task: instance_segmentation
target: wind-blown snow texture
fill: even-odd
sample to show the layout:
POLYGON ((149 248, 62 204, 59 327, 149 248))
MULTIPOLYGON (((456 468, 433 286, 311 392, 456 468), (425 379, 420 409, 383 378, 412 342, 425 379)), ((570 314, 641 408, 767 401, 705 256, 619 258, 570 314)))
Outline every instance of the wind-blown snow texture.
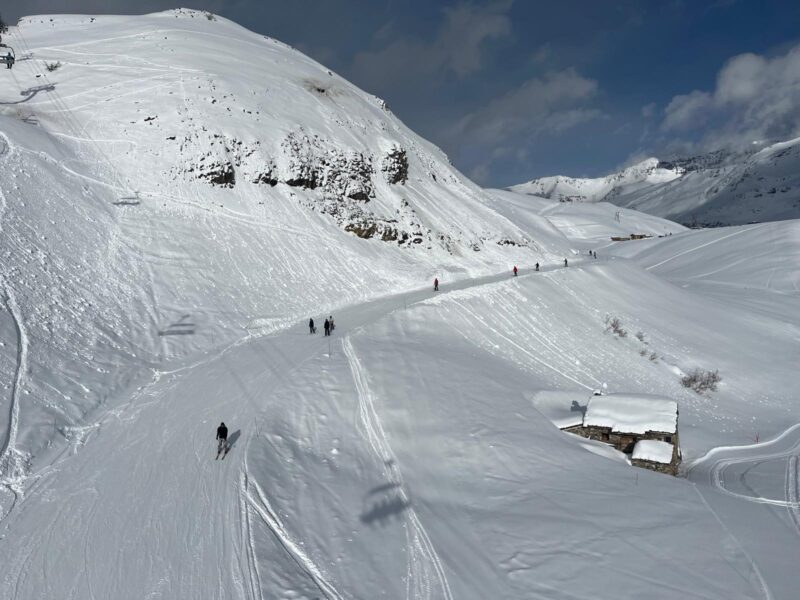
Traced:
POLYGON ((794 557, 798 555, 796 430, 797 262, 777 263, 761 247, 767 239, 789 257, 798 253, 797 221, 701 232, 609 204, 573 205, 478 189, 450 166, 440 151, 408 130, 378 101, 282 43, 257 36, 213 15, 182 10, 141 17, 38 17, 26 19, 6 37, 21 58, 13 70, 0 70, 3 93, 0 106, 0 377, 0 598, 403 598, 419 600, 509 598, 633 598, 791 598, 799 583, 794 557), (680 403, 680 433, 692 481, 633 468, 614 450, 558 431, 547 417, 580 410, 596 390, 668 397, 680 403), (701 396, 681 385, 680 377, 698 366, 721 371, 720 390, 701 396), (229 425, 231 451, 215 462, 214 430, 222 419, 229 425), (321 321, 333 312, 337 326, 331 338, 308 334, 307 317, 321 321), (607 238, 633 225, 655 238, 612 245, 607 238), (606 330, 605 315, 617 315, 630 333, 625 339, 606 330), (727 447, 782 434, 776 442, 737 449, 727 447), (721 475, 741 472, 741 488, 721 475))

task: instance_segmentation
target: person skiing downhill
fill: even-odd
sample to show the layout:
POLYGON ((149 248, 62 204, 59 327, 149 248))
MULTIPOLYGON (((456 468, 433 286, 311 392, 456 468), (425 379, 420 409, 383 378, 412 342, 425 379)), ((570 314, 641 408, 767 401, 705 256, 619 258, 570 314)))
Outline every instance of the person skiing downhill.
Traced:
POLYGON ((216 438, 218 441, 218 450, 217 459, 219 456, 223 451, 227 451, 228 448, 227 443, 228 430, 224 422, 221 422, 220 426, 217 429, 216 438))
POLYGON ((309 326, 310 334, 314 334, 316 330, 313 318, 312 317, 309 321, 309 326))
POLYGON ((435 278, 434 281, 434 291, 438 291, 439 283, 439 282, 438 278, 435 278))
POLYGON ((535 265, 535 271, 539 272, 539 264, 538 261, 535 265))
POLYGON ((329 320, 330 332, 332 333, 335 328, 334 319, 331 314, 328 319, 329 320))
POLYGON ((513 268, 513 272, 514 276, 517 276, 518 272, 518 270, 517 266, 514 266, 513 268))
POLYGON ((568 261, 565 257, 564 262, 564 266, 567 267, 568 267, 568 261))
POLYGON ((324 325, 324 335, 326 336, 330 336, 330 323, 327 318, 326 320, 325 318, 324 325))

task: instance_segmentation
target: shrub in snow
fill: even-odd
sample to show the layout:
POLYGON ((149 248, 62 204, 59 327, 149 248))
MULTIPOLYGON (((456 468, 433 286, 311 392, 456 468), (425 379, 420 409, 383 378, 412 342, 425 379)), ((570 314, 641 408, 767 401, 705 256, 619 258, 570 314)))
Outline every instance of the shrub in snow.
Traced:
POLYGON ((654 361, 655 362, 658 358, 657 354, 656 352, 652 352, 649 357, 650 361, 654 361))
POLYGON ((683 386, 692 389, 697 393, 700 394, 706 391, 716 391, 717 384, 722 380, 717 370, 713 371, 709 371, 701 369, 695 369, 694 371, 684 376, 681 381, 683 386))
POLYGON ((635 334, 635 336, 640 342, 645 343, 645 336, 643 332, 639 331, 635 334))
POLYGON ((640 350, 639 354, 644 357, 645 356, 647 355, 647 350, 643 348, 643 349, 640 350))
POLYGON ((622 327, 622 323, 620 319, 616 317, 612 317, 611 315, 607 315, 605 319, 606 329, 607 333, 609 331, 617 335, 622 338, 627 337, 627 331, 622 327))
POLYGON ((50 72, 56 71, 56 70, 62 66, 62 63, 59 61, 55 62, 49 63, 45 63, 46 69, 50 72))

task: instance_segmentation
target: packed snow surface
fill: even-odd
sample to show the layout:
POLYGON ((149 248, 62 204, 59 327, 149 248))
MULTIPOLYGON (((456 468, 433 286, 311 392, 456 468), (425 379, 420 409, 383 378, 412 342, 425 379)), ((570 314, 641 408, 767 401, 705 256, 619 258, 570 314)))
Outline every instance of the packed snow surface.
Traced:
POLYGON ((677 416, 678 407, 675 401, 662 398, 623 394, 615 394, 606 396, 593 396, 589 401, 583 421, 584 426, 610 427, 613 432, 645 434, 647 431, 673 433, 677 430, 677 416))
POLYGON ((670 464, 672 460, 674 449, 673 444, 658 440, 640 440, 635 445, 632 453, 631 458, 635 460, 643 460, 666 464, 670 464))
POLYGON ((585 205, 480 189, 453 168, 439 149, 409 131, 382 102, 280 42, 258 36, 212 14, 180 10, 139 17, 28 17, 2 38, 17 49, 18 63, 0 76, 0 598, 439 599, 595 599, 611 589, 616 598, 795 599, 799 585, 798 412, 796 382, 798 327, 797 221, 701 232, 603 202, 585 205), (550 420, 580 416, 594 390, 679 403, 681 442, 690 480, 636 469, 611 448, 559 431, 550 420), (720 370, 719 390, 698 395, 680 382, 694 368, 720 370), (215 430, 221 420, 228 424, 230 452, 216 461, 215 430), (615 232, 650 232, 649 240, 611 243, 615 232), (620 319, 626 337, 607 330, 609 316, 620 319), (322 337, 322 321, 335 316, 333 336, 322 337), (320 334, 308 332, 312 315, 320 334))

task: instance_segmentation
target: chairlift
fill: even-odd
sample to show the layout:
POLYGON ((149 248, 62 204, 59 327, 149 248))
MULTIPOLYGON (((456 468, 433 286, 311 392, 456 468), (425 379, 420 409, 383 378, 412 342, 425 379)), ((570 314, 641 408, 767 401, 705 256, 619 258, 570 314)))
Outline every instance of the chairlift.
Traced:
POLYGON ((16 61, 16 56, 13 47, 3 43, 0 43, 0 63, 6 64, 7 68, 11 69, 16 61))

